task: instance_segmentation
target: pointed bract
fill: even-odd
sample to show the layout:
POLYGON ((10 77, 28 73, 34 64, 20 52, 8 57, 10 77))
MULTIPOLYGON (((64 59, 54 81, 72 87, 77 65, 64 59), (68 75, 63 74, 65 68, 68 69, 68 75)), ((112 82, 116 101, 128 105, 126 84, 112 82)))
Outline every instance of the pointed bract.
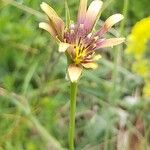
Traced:
POLYGON ((84 23, 84 26, 87 32, 89 32, 93 29, 93 25, 94 26, 98 16, 102 7, 103 3, 103 2, 99 0, 96 0, 92 1, 92 2, 89 7, 87 11, 86 16, 84 23))
POLYGON ((70 81, 73 82, 77 82, 81 75, 82 71, 82 67, 74 65, 75 64, 70 64, 72 65, 69 65, 68 69, 68 73, 70 81))

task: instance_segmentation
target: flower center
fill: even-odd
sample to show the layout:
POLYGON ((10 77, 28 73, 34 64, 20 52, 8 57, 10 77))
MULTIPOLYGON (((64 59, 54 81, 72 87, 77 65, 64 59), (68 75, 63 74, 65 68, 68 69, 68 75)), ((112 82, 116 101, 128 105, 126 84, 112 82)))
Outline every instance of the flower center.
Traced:
POLYGON ((75 46, 75 56, 74 60, 75 64, 80 64, 84 59, 86 55, 86 49, 81 45, 77 45, 79 46, 75 46))

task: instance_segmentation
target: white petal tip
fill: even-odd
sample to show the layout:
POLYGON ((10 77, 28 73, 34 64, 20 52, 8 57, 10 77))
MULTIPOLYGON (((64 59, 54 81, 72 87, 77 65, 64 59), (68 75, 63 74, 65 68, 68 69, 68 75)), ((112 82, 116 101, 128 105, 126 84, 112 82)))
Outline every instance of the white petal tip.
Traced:
POLYGON ((111 28, 112 26, 119 22, 123 19, 124 19, 124 16, 121 14, 115 14, 111 16, 106 20, 105 24, 104 24, 107 29, 111 28))
POLYGON ((100 2, 98 3, 101 5, 103 5, 103 2, 100 0, 96 0, 100 2))
POLYGON ((49 29, 50 28, 49 24, 48 24, 44 22, 40 22, 39 24, 39 28, 43 29, 49 32, 50 32, 49 29))
POLYGON ((43 11, 46 10, 47 10, 48 4, 44 2, 43 1, 40 5, 40 6, 43 11))
POLYGON ((114 15, 116 20, 120 21, 125 18, 124 17, 122 14, 121 14, 116 14, 114 15))
POLYGON ((94 2, 101 4, 102 4, 104 3, 100 0, 94 0, 94 2))
POLYGON ((43 1, 40 5, 41 9, 43 8, 44 3, 43 1))
POLYGON ((40 5, 41 8, 46 5, 48 5, 44 2, 43 1, 40 5))
POLYGON ((96 9, 99 11, 103 4, 104 3, 100 0, 94 0, 93 3, 93 9, 97 10, 96 9))
POLYGON ((41 22, 39 24, 39 28, 43 28, 44 24, 45 23, 41 22))

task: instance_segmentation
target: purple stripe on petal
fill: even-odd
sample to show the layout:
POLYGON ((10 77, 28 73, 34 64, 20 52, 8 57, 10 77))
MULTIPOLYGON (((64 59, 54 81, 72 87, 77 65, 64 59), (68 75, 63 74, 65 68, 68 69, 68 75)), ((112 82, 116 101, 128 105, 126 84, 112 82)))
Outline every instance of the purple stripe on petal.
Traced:
POLYGON ((80 24, 77 29, 77 37, 81 38, 82 36, 82 38, 86 36, 87 34, 87 33, 84 27, 84 24, 80 24))

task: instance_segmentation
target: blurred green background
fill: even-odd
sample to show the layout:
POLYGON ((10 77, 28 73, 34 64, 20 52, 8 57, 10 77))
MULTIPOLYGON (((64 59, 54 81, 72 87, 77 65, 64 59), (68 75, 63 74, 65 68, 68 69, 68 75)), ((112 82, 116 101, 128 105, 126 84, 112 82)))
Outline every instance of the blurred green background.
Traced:
MULTIPOLYGON (((65 80, 66 63, 66 59, 64 55, 58 53, 58 46, 48 33, 38 28, 38 23, 45 19, 40 8, 41 0, 1 0, 0 3, 0 150, 60 150, 68 147, 68 126, 69 120, 68 116, 69 112, 69 82, 65 80)), ((75 141, 77 150, 146 150, 150 149, 150 97, 146 98, 142 95, 142 90, 145 84, 144 79, 132 71, 131 66, 134 60, 124 52, 129 43, 127 43, 122 46, 115 47, 112 49, 107 49, 100 51, 103 57, 99 62, 100 67, 96 70, 88 70, 84 72, 80 81, 78 91, 76 122, 76 136, 75 141), (116 69, 116 63, 114 66, 115 55, 118 50, 120 55, 119 67, 116 69)), ((106 20, 106 18, 115 13, 122 13, 124 8, 127 14, 124 23, 120 29, 120 24, 113 28, 107 36, 123 36, 128 37, 135 23, 144 18, 150 16, 150 4, 149 0, 129 0, 127 5, 127 0, 104 0, 105 7, 100 20, 106 20)), ((56 0, 44 0, 49 4, 57 11, 60 16, 65 20, 65 12, 64 1, 56 0)), ((68 0, 68 4, 70 9, 72 19, 75 20, 79 3, 79 0, 68 0)), ((99 20, 99 24, 103 23, 99 20)))

